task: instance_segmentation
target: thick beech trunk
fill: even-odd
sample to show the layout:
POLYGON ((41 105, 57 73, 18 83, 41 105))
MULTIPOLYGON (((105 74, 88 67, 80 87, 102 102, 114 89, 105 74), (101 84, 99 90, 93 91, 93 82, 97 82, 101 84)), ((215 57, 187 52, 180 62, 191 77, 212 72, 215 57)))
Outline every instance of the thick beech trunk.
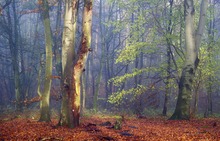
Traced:
POLYGON ((72 103, 71 105, 72 99, 72 95, 71 91, 73 88, 71 84, 72 83, 71 74, 72 72, 73 62, 75 54, 75 36, 77 20, 78 4, 78 0, 65 0, 65 6, 64 25, 62 41, 62 89, 62 95, 61 114, 59 124, 59 125, 73 127, 72 112, 72 103))
POLYGON ((205 25, 205 20, 207 5, 207 0, 203 0, 201 4, 200 15, 199 23, 197 31, 195 36, 194 23, 194 11, 195 13, 194 5, 194 1, 192 0, 186 0, 184 1, 184 5, 185 11, 184 9, 185 15, 185 32, 186 52, 185 64, 183 68, 181 78, 179 84, 179 93, 177 101, 176 108, 173 115, 172 115, 170 119, 189 119, 190 117, 190 101, 192 94, 192 85, 197 67, 199 62, 198 55, 198 51, 201 43, 201 39, 202 35, 205 25))

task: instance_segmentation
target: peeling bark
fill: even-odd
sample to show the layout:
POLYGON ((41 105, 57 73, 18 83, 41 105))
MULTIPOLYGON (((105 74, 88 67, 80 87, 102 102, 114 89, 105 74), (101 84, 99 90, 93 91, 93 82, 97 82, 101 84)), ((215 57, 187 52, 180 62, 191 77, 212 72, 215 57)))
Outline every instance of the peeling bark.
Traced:
POLYGON ((81 47, 77 55, 76 62, 74 65, 72 77, 73 97, 72 105, 73 119, 73 126, 75 127, 79 126, 80 110, 80 89, 81 83, 80 85, 80 80, 83 70, 84 70, 91 44, 91 37, 92 19, 92 0, 84 0, 84 4, 83 21, 82 30, 81 47))

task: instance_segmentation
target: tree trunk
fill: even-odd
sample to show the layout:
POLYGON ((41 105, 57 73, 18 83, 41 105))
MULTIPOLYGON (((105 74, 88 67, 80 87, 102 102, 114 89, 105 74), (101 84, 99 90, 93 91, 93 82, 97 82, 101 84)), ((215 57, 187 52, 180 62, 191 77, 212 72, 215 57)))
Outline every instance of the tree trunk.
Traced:
POLYGON ((192 85, 197 67, 199 62, 198 55, 198 50, 201 43, 201 39, 202 35, 205 25, 205 20, 207 5, 207 0, 203 0, 201 4, 200 14, 199 25, 195 36, 194 25, 194 12, 195 12, 194 8, 194 4, 193 0, 186 0, 184 1, 185 23, 185 32, 186 52, 186 58, 179 84, 179 93, 177 101, 176 108, 173 115, 172 115, 170 119, 187 119, 187 121, 190 117, 190 102, 192 90, 192 85))
POLYGON ((21 78, 19 70, 19 43, 21 39, 19 39, 19 35, 18 30, 19 23, 17 15, 16 3, 15 0, 13 0, 12 4, 13 10, 14 26, 14 43, 15 49, 14 47, 15 51, 14 52, 16 60, 17 60, 15 66, 16 64, 15 69, 16 67, 15 72, 15 82, 16 80, 15 84, 16 98, 16 107, 18 111, 22 111, 22 106, 23 106, 22 102, 23 98, 22 97, 22 93, 21 78))
POLYGON ((206 109, 204 115, 205 118, 208 117, 213 114, 212 107, 212 89, 211 84, 208 84, 207 90, 207 94, 206 109))
POLYGON ((52 34, 50 26, 49 12, 49 8, 48 1, 46 0, 44 1, 43 2, 41 7, 42 9, 42 14, 44 27, 45 37, 45 42, 46 58, 45 71, 44 88, 43 93, 40 95, 42 96, 41 99, 41 115, 39 121, 44 121, 49 122, 50 120, 50 112, 49 108, 50 104, 50 93, 52 78, 51 80, 52 72, 52 34))
POLYGON ((96 81, 96 86, 93 102, 93 108, 95 112, 97 112, 98 102, 98 98, 100 86, 101 81, 103 77, 103 70, 104 62, 105 56, 104 58, 106 45, 105 36, 103 34, 104 32, 102 20, 105 20, 101 18, 103 17, 102 16, 103 10, 102 12, 103 3, 102 5, 103 1, 101 0, 100 0, 99 9, 99 25, 100 35, 99 35, 101 43, 100 46, 101 44, 101 53, 100 64, 98 77, 96 81))
POLYGON ((72 94, 73 94, 72 108, 73 116, 73 127, 75 127, 79 126, 80 110, 80 78, 82 74, 82 73, 85 69, 85 66, 88 55, 89 50, 90 52, 91 41, 91 37, 92 19, 92 0, 84 0, 84 4, 83 21, 82 30, 81 47, 77 55, 78 56, 75 64, 74 65, 73 73, 72 75, 72 79, 73 83, 72 84, 73 90, 72 94))
POLYGON ((199 91, 199 87, 200 83, 199 85, 200 82, 196 82, 199 83, 195 86, 194 91, 195 91, 194 94, 195 96, 192 109, 190 115, 191 113, 191 117, 195 117, 198 110, 198 105, 199 91))
MULTIPOLYGON (((172 39, 170 38, 166 38, 167 46, 167 66, 166 73, 167 73, 165 85, 166 85, 165 88, 165 95, 163 109, 163 113, 162 111, 163 116, 166 116, 167 115, 167 111, 168 99, 170 91, 170 87, 171 71, 171 55, 172 51, 171 49, 172 39)), ((171 35, 172 33, 172 20, 173 10, 172 12, 173 4, 173 0, 172 0, 170 1, 169 2, 170 5, 169 12, 168 18, 169 16, 167 31, 166 31, 168 35, 171 35)))
MULTIPOLYGON (((81 102, 82 106, 81 110, 85 109, 86 99, 86 74, 84 73, 83 72, 81 80, 82 84, 82 90, 81 88, 82 96, 82 101, 81 102)), ((87 69, 87 71, 88 71, 88 70, 87 69)))
POLYGON ((10 7, 7 8, 7 15, 9 31, 7 34, 8 34, 8 39, 10 50, 11 55, 12 57, 12 61, 14 82, 15 87, 14 90, 15 90, 16 108, 17 111, 21 111, 22 110, 21 97, 20 77, 19 70, 18 50, 17 41, 17 31, 15 31, 17 28, 17 19, 15 1, 12 1, 13 11, 14 25, 12 24, 12 20, 10 11, 10 7), (12 28, 13 27, 15 28, 12 28))
POLYGON ((62 95, 61 114, 59 124, 60 125, 65 126, 69 126, 71 129, 73 126, 71 102, 72 101, 71 90, 73 89, 71 85, 72 82, 71 77, 72 70, 74 57, 75 55, 75 42, 76 26, 77 22, 78 4, 78 0, 65 0, 65 6, 64 25, 62 43, 62 91, 62 95))
MULTIPOLYGON (((62 65, 61 60, 62 62, 61 57, 61 52, 60 47, 62 43, 60 42, 61 34, 62 30, 61 32, 61 21, 62 21, 61 19, 62 15, 61 17, 62 5, 62 0, 58 0, 58 6, 56 18, 56 29, 54 39, 54 53, 55 63, 57 75, 60 76, 62 75, 62 65)), ((60 83, 62 83, 62 79, 60 79, 60 83)))
MULTIPOLYGON (((209 40, 207 52, 208 52, 208 64, 212 64, 212 58, 213 48, 213 44, 215 41, 215 0, 214 1, 210 1, 210 6, 211 4, 212 9, 210 9, 210 14, 209 16, 211 17, 211 21, 209 22, 209 26, 208 30, 209 38, 208 38, 209 40)), ((207 104, 205 112, 204 117, 208 117, 213 114, 212 105, 212 97, 213 89, 212 91, 213 85, 213 76, 209 76, 208 79, 208 81, 206 81, 207 97, 207 104)))

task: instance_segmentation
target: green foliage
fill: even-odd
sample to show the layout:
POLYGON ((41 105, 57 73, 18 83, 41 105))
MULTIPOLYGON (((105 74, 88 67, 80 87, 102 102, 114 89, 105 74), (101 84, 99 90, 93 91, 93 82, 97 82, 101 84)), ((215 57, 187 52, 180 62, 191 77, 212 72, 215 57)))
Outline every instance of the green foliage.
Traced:
POLYGON ((127 90, 124 90, 124 89, 120 91, 113 93, 109 98, 108 102, 110 102, 110 103, 118 105, 121 104, 121 103, 124 97, 125 99, 126 97, 126 95, 131 94, 133 94, 135 96, 139 95, 146 91, 147 88, 146 87, 142 85, 139 85, 135 88, 131 88, 127 90))
POLYGON ((123 49, 120 53, 119 57, 116 59, 116 63, 123 62, 130 62, 134 60, 135 60, 136 57, 142 52, 143 48, 144 48, 149 45, 145 42, 138 42, 134 44, 132 44, 130 45, 125 47, 125 49, 123 49))
POLYGON ((134 70, 130 73, 127 73, 121 76, 117 76, 109 80, 109 82, 112 82, 115 86, 119 86, 123 84, 125 81, 126 83, 126 80, 133 78, 138 75, 143 74, 141 73, 146 73, 152 71, 156 71, 156 69, 154 68, 146 67, 148 68, 138 69, 132 69, 134 70))
POLYGON ((217 76, 220 72, 220 67, 218 62, 220 61, 218 57, 218 55, 220 52, 219 45, 219 41, 215 42, 214 44, 214 42, 210 44, 211 43, 205 43, 201 46, 199 56, 200 62, 196 73, 196 77, 195 84, 197 84, 201 82, 207 85, 212 85, 216 83, 220 83, 217 76))
POLYGON ((132 35, 131 38, 128 38, 127 45, 121 50, 119 50, 119 54, 117 60, 116 58, 116 63, 122 63, 126 64, 133 63, 138 55, 139 57, 140 53, 147 54, 155 54, 155 53, 159 54, 163 51, 159 51, 163 49, 159 48, 158 49, 158 45, 164 42, 164 39, 161 37, 156 36, 156 31, 154 28, 150 28, 148 32, 149 32, 147 37, 145 40, 147 41, 136 41, 141 39, 142 38, 135 35, 137 31, 131 32, 132 35))
MULTIPOLYGON (((173 77, 169 80, 170 82, 168 87, 177 88, 176 81, 179 77, 183 63, 184 54, 180 47, 182 47, 181 42, 184 40, 180 34, 179 30, 182 30, 180 26, 181 22, 176 19, 180 19, 180 14, 183 14, 183 10, 179 10, 180 5, 173 8, 173 12, 171 16, 169 14, 169 7, 164 8, 164 4, 170 2, 155 0, 126 0, 128 1, 120 0, 116 1, 110 0, 110 2, 114 2, 120 10, 120 15, 117 19, 105 24, 108 26, 114 26, 115 32, 125 36, 124 47, 118 50, 118 55, 116 61, 116 63, 128 64, 132 66, 139 57, 141 53, 145 56, 149 55, 149 56, 153 55, 157 56, 163 60, 157 64, 150 64, 150 66, 144 66, 143 68, 139 68, 133 69, 121 76, 117 76, 109 80, 109 83, 113 83, 113 85, 118 87, 117 91, 112 94, 109 98, 109 102, 118 105, 122 103, 128 97, 130 101, 135 100, 136 96, 142 94, 148 90, 147 86, 136 84, 132 86, 131 85, 129 89, 119 88, 127 83, 126 82, 134 80, 134 78, 148 74, 152 75, 159 74, 159 76, 164 82, 167 77, 167 56, 166 51, 168 40, 171 44, 175 43, 175 51, 177 51, 172 54, 176 54, 174 60, 175 58, 176 67, 171 61, 171 70, 175 70, 175 77, 173 77), (172 19, 172 33, 168 32, 169 20, 172 19), (162 11, 167 10, 165 13, 162 11), (180 57, 177 55, 181 55, 180 57), (155 8, 148 8, 153 7, 155 8)), ((164 86, 159 89, 164 90, 164 86)))

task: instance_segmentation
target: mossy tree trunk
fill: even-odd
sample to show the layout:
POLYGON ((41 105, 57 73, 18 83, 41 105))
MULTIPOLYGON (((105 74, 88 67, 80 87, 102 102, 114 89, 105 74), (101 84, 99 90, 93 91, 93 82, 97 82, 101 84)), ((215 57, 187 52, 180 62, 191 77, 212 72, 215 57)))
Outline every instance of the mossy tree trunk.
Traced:
MULTIPOLYGON (((195 117, 198 110, 198 106, 199 92, 200 82, 196 82, 198 83, 194 86, 194 98, 193 105, 191 109, 191 117, 195 117)), ((196 77, 200 77, 200 73, 199 75, 196 77)))
POLYGON ((62 91, 62 95, 61 114, 59 124, 63 126, 67 126, 71 128, 73 127, 72 112, 72 94, 71 92, 73 88, 71 83, 72 83, 72 75, 73 62, 75 54, 75 42, 76 26, 77 22, 78 4, 78 0, 65 0, 64 27, 63 31, 62 44, 62 91))
POLYGON ((80 83, 80 79, 82 74, 85 69, 85 66, 88 55, 89 50, 90 52, 91 41, 91 37, 92 19, 92 4, 93 4, 92 0, 84 0, 83 22, 82 27, 83 32, 82 30, 81 46, 79 49, 76 60, 74 61, 76 61, 74 65, 72 76, 72 81, 73 81, 72 85, 73 89, 72 95, 73 94, 72 108, 73 116, 73 126, 75 127, 79 126, 80 110, 80 89, 81 84, 80 83))
POLYGON ((42 93, 41 94, 40 114, 40 118, 39 121, 44 121, 49 122, 50 120, 50 111, 49 107, 50 103, 50 93, 52 78, 51 80, 52 72, 52 34, 50 26, 49 12, 49 8, 48 1, 46 0, 44 0, 40 6, 42 11, 43 22, 44 26, 45 42, 46 58, 45 69, 44 89, 42 93))
POLYGON ((190 117, 190 101, 192 94, 192 87, 195 75, 195 72, 197 68, 199 62, 198 55, 198 51, 201 43, 201 39, 205 26, 205 19, 207 7, 207 0, 203 0, 201 4, 200 15, 198 28, 196 33, 194 27, 194 11, 195 13, 194 5, 194 1, 192 0, 186 0, 184 1, 185 23, 185 36, 186 50, 185 63, 184 65, 179 83, 179 93, 177 101, 176 108, 173 115, 169 118, 172 119, 184 119, 188 120, 190 117))

